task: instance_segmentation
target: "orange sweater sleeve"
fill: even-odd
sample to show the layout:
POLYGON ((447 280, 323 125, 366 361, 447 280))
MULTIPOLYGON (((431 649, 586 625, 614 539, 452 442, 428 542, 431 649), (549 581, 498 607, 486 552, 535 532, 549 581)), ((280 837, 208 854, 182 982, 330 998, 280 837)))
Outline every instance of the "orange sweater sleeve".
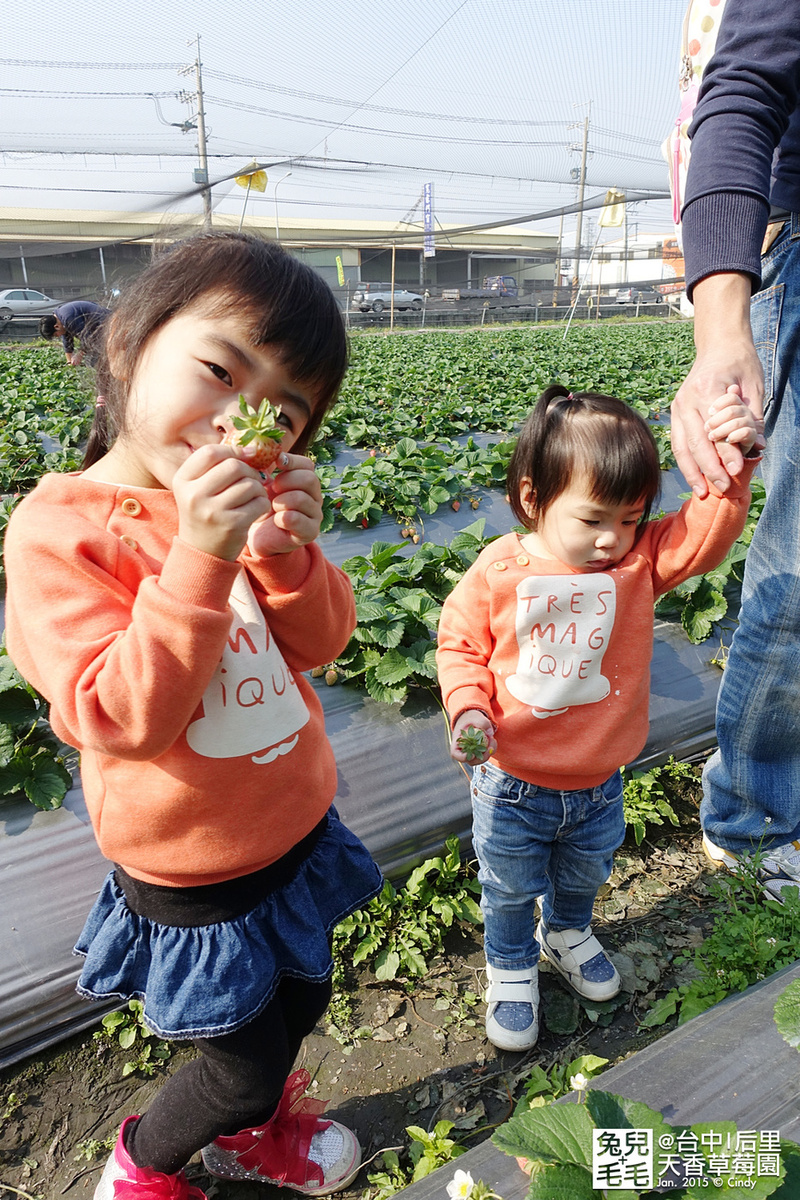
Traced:
POLYGON ((168 749, 182 733, 201 700, 222 653, 232 618, 226 602, 240 565, 206 555, 175 538, 160 574, 139 580, 126 572, 125 551, 118 539, 95 528, 80 528, 81 520, 69 511, 49 525, 46 506, 29 513, 20 508, 10 523, 5 551, 9 582, 6 616, 8 650, 17 668, 50 700, 52 722, 60 738, 79 748, 91 747, 118 758, 150 761, 168 749))
POLYGON ((657 598, 687 579, 704 573, 719 565, 744 529, 750 505, 750 479, 760 459, 746 459, 741 475, 734 478, 728 493, 722 494, 709 481, 709 493, 701 500, 694 494, 685 502, 679 511, 648 524, 635 549, 652 560, 654 594, 657 598))

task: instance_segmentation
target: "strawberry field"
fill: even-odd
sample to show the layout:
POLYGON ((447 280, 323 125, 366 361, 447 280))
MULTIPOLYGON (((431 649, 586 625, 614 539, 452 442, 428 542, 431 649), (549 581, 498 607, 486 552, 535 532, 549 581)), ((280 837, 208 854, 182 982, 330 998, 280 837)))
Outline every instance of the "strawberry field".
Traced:
MULTIPOLYGON (((365 689, 375 701, 402 704, 411 689, 435 688, 434 636, 443 599, 486 542, 481 513, 491 495, 501 496, 515 432, 543 388, 553 382, 620 395, 651 420, 665 468, 673 464, 664 412, 692 360, 692 330, 688 324, 633 324, 575 327, 565 342, 560 327, 524 327, 495 330, 442 331, 393 336, 353 335, 350 366, 340 401, 323 426, 314 450, 325 495, 324 535, 331 537, 344 530, 353 552, 341 562, 354 581, 360 625, 339 660, 324 667, 327 679, 365 689), (447 537, 432 537, 428 528, 445 511, 449 519, 447 537)), ((45 471, 76 469, 92 415, 91 378, 67 366, 55 347, 34 346, 0 351, 0 544, 12 508, 45 471)), ((38 807, 56 807, 64 794, 67 778, 41 731, 39 703, 4 660, 2 674, 0 796, 24 791, 38 807)), ((764 494, 756 480, 751 518, 742 538, 718 570, 683 585, 660 602, 659 613, 679 616, 691 641, 703 641, 727 611, 764 494)))
MULTIPOLYGON (((457 840, 338 929, 334 1004, 306 1050, 317 1088, 357 1131, 368 1156, 377 1155, 349 1193, 381 1200, 487 1137, 515 1109, 523 1113, 567 1091, 574 1070, 589 1074, 792 960, 800 921, 798 904, 765 908, 748 881, 714 883, 699 852, 698 768, 674 764, 629 775, 624 795, 629 837, 619 853, 610 887, 598 900, 596 919, 623 978, 623 993, 605 1005, 579 1002, 551 971, 542 973, 543 1032, 538 1047, 526 1057, 500 1055, 484 1042, 482 1027, 483 960, 474 868, 460 861, 457 840)), ((503 499, 505 470, 516 430, 543 388, 553 382, 615 393, 651 418, 665 468, 672 465, 665 411, 693 356, 691 326, 666 323, 573 328, 566 343, 556 326, 352 337, 350 367, 340 401, 326 422, 314 451, 325 490, 324 548, 351 574, 360 624, 338 662, 320 665, 330 681, 367 692, 380 710, 405 717, 410 694, 435 693, 434 637, 442 601, 493 531, 513 524, 503 499)), ((134 1009, 107 1017, 97 1030, 0 1075, 0 1188, 21 1196, 89 1195, 121 1116, 145 1107, 161 1079, 187 1054, 149 1036, 134 1009)), ((0 351, 0 537, 13 507, 45 471, 77 469, 93 408, 91 378, 67 367, 54 347, 37 346, 0 351)), ((58 808, 70 780, 44 719, 44 703, 23 684, 7 657, 0 659, 0 805, 23 794, 40 809, 58 808)), ((749 528, 720 569, 665 598, 661 610, 676 615, 690 640, 702 641, 735 601, 736 583, 763 497, 756 487, 749 528)), ((218 1183, 208 1193, 221 1199, 252 1192, 218 1183)), ((209 1181, 195 1164, 196 1181, 208 1190, 209 1181)))

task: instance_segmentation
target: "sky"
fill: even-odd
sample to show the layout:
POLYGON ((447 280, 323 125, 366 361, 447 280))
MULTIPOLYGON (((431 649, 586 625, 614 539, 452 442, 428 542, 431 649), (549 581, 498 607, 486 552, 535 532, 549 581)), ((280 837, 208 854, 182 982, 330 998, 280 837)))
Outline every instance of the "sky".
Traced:
MULTIPOLYGON (((248 196, 248 212, 282 218, 382 220, 404 228, 422 221, 421 190, 432 182, 435 219, 444 226, 510 220, 575 202, 584 128, 588 119, 586 197, 610 189, 664 191, 668 179, 659 148, 677 114, 680 31, 686 0, 256 0, 69 0, 39 0, 6 8, 0 49, 0 207, 176 212, 201 211, 191 175, 198 164, 196 125, 196 62, 201 64, 209 167, 218 211, 240 213, 245 194, 230 178, 253 162, 267 164, 267 191, 248 196)), ((630 211, 631 233, 669 230, 670 207, 664 200, 640 202, 630 211)), ((545 233, 557 232, 557 217, 523 226, 545 233)))

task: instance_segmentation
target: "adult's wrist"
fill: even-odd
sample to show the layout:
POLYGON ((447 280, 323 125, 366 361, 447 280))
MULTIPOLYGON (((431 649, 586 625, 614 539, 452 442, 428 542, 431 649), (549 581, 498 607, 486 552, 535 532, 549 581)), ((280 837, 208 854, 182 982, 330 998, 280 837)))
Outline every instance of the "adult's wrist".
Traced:
POLYGON ((752 335, 750 321, 750 300, 752 292, 752 282, 749 275, 739 272, 721 272, 710 275, 699 281, 694 288, 693 301, 695 309, 694 326, 694 336, 696 348, 699 355, 711 350, 716 350, 722 345, 744 341, 752 343, 752 335))

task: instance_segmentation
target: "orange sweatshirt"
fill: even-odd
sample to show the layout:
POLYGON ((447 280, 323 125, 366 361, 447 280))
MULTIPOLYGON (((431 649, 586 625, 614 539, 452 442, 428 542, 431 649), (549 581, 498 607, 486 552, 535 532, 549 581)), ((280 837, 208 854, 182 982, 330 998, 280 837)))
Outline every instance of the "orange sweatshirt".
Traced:
POLYGON ((532 784, 558 790, 577 790, 596 786, 639 753, 647 739, 654 600, 684 580, 718 566, 744 527, 749 507, 749 482, 755 464, 746 461, 744 472, 724 498, 715 489, 702 501, 693 496, 677 513, 648 523, 630 553, 607 573, 583 573, 555 560, 538 559, 525 551, 517 534, 507 534, 487 546, 444 603, 438 634, 437 664, 444 702, 453 721, 467 709, 485 712, 497 727, 495 764, 507 773, 532 784))
POLYGON ((315 690, 301 672, 335 657, 346 644, 355 624, 354 598, 348 576, 327 562, 316 543, 266 560, 244 556, 233 563, 202 553, 177 538, 177 509, 170 491, 114 486, 71 475, 47 475, 13 513, 5 542, 7 645, 16 667, 51 703, 50 721, 57 736, 79 749, 86 802, 101 852, 137 878, 161 885, 188 886, 217 882, 253 872, 280 858, 321 820, 336 792, 335 764, 315 690))

